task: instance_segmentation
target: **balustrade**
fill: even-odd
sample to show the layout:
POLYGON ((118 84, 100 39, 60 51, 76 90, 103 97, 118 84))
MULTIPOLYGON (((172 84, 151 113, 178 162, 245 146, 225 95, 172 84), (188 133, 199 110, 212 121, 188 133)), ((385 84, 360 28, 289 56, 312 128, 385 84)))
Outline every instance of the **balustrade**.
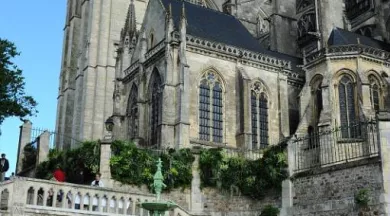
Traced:
POLYGON ((79 214, 100 215, 126 215, 149 216, 148 212, 137 205, 139 203, 154 199, 152 194, 132 194, 117 190, 81 185, 51 181, 27 178, 16 178, 12 180, 0 183, 1 200, 0 209, 4 215, 11 214, 15 211, 14 206, 22 207, 24 212, 30 212, 34 213, 43 212, 50 215, 50 211, 58 213, 60 212, 71 215, 79 214))

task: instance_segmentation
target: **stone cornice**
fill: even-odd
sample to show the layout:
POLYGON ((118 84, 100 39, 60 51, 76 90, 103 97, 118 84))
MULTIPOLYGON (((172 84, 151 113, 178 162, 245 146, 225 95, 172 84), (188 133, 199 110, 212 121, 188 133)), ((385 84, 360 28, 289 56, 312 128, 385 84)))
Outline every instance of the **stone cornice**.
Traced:
MULTIPOLYGON (((302 86, 304 82, 303 76, 299 73, 293 70, 292 62, 290 61, 247 50, 224 44, 210 41, 189 35, 186 36, 187 43, 187 50, 189 51, 230 61, 235 62, 239 61, 243 65, 257 68, 277 73, 281 72, 289 78, 288 84, 296 86, 302 86)), ((145 62, 143 64, 153 61, 154 57, 165 50, 166 42, 163 40, 145 54, 145 62)), ((139 61, 136 61, 124 71, 124 80, 128 80, 128 78, 140 65, 139 61)), ((175 40, 179 40, 179 35, 176 31, 173 35, 175 40)))
POLYGON ((333 60, 354 59, 352 58, 360 57, 366 60, 375 62, 380 64, 389 65, 390 53, 379 49, 359 44, 356 45, 334 46, 327 48, 323 49, 305 57, 305 67, 309 68, 323 61, 328 58, 333 60))

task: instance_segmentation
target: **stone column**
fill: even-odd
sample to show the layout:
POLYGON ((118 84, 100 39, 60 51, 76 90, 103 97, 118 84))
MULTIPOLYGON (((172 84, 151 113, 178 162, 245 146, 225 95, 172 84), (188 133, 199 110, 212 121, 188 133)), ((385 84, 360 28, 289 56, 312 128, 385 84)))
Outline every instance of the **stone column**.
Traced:
POLYGON ((31 133, 32 123, 28 120, 24 122, 22 126, 20 126, 20 132, 18 148, 18 155, 16 167, 16 174, 21 171, 22 171, 22 161, 24 156, 24 152, 23 152, 25 145, 31 142, 31 133))
POLYGON ((200 187, 201 182, 200 178, 199 167, 199 157, 200 149, 198 148, 194 148, 192 149, 195 159, 192 165, 192 174, 193 176, 191 184, 191 193, 190 200, 191 198, 190 205, 190 212, 193 214, 198 214, 203 212, 203 206, 202 193, 200 187))
POLYGON ((100 162, 99 171, 101 174, 101 178, 106 187, 110 187, 112 185, 111 176, 110 164, 111 150, 111 146, 112 140, 110 139, 105 139, 100 142, 100 162))
POLYGON ((377 116, 378 126, 378 133, 379 153, 381 158, 383 186, 383 193, 381 194, 380 201, 383 207, 383 211, 384 215, 390 215, 390 161, 389 157, 390 153, 390 111, 385 111, 383 112, 379 112, 377 116))
POLYGON ((38 148, 38 157, 37 164, 38 164, 46 160, 47 159, 50 148, 50 133, 46 130, 40 135, 39 139, 38 148))
MULTIPOLYGON (((292 215, 291 212, 293 205, 293 182, 289 179, 288 179, 282 182, 282 208, 280 214, 280 216, 285 216, 292 215)), ((294 173, 295 166, 295 162, 294 155, 296 154, 294 146, 293 147, 294 143, 290 140, 289 139, 287 148, 288 154, 287 153, 288 159, 288 169, 289 177, 291 177, 294 173)))

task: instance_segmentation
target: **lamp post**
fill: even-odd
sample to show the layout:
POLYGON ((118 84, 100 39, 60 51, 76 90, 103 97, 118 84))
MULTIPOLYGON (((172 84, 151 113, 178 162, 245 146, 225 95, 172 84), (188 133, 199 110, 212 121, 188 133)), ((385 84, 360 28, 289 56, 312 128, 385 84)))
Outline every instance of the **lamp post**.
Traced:
POLYGON ((112 116, 110 116, 105 122, 105 126, 107 133, 104 137, 105 140, 111 140, 112 138, 112 133, 114 126, 114 121, 112 116))

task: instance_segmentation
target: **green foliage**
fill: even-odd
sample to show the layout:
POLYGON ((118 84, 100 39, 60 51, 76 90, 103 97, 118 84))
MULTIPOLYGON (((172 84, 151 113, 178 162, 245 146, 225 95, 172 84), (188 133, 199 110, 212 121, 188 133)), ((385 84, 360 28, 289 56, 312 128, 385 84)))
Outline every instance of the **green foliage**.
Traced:
POLYGON ((201 151, 199 164, 202 187, 220 187, 225 190, 230 190, 234 187, 239 188, 242 194, 259 200, 269 190, 275 189, 279 191, 281 190, 281 183, 288 177, 287 170, 287 157, 284 145, 279 145, 277 146, 273 146, 265 150, 262 158, 257 160, 249 160, 242 157, 228 157, 224 155, 222 149, 204 149, 201 151))
POLYGON ((360 207, 367 207, 369 202, 370 202, 369 191, 368 189, 361 189, 361 191, 360 189, 356 195, 355 193, 355 203, 360 207))
POLYGON ((266 205, 268 206, 265 206, 260 215, 261 216, 278 216, 279 212, 280 213, 279 209, 271 205, 266 205))
POLYGON ((35 114, 37 112, 35 108, 37 104, 34 99, 30 96, 26 96, 24 90, 25 83, 22 74, 22 70, 18 68, 16 64, 12 62, 12 59, 20 55, 13 43, 7 40, 0 38, 0 126, 5 118, 9 117, 14 116, 22 118, 26 116, 30 116, 35 114))
POLYGON ((192 175, 192 164, 194 160, 194 157, 189 149, 181 149, 177 151, 173 149, 170 149, 166 152, 160 151, 160 152, 138 148, 132 143, 121 141, 114 141, 111 146, 112 154, 110 161, 111 171, 112 177, 116 180, 123 183, 141 186, 145 184, 149 186, 153 183, 153 176, 156 171, 156 162, 159 156, 163 162, 163 167, 162 169, 164 177, 164 181, 167 186, 167 190, 180 187, 185 189, 191 185, 192 175))
POLYGON ((92 180, 95 173, 97 173, 99 169, 100 151, 100 147, 98 142, 86 141, 82 143, 81 142, 80 147, 69 150, 59 151, 55 149, 50 151, 48 156, 48 160, 43 162, 39 164, 36 170, 36 177, 43 179, 50 179, 52 176, 52 172, 59 166, 66 173, 66 182, 76 182, 78 172, 83 169, 85 180, 88 181, 92 180))
POLYGON ((22 161, 22 171, 24 171, 36 165, 37 159, 37 150, 35 146, 31 144, 27 144, 24 148, 23 150, 24 152, 24 157, 22 161))

